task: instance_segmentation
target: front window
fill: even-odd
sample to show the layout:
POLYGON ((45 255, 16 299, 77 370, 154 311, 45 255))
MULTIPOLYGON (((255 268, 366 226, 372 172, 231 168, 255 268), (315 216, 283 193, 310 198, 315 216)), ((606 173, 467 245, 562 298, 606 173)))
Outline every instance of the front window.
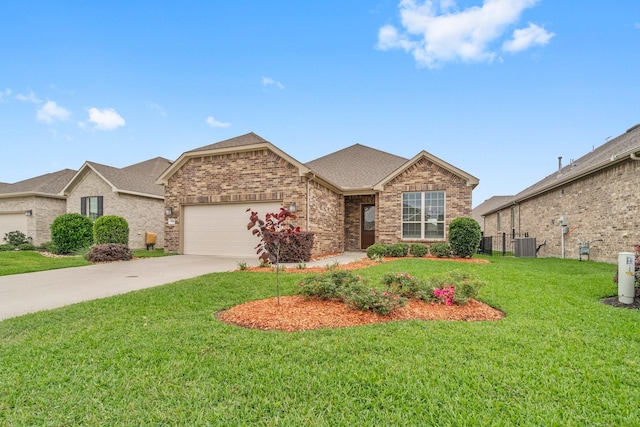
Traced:
POLYGON ((91 197, 81 197, 81 214, 88 217, 92 220, 95 220, 99 217, 103 215, 103 200, 102 196, 95 196, 91 197))
POLYGON ((403 239, 419 239, 440 240, 444 239, 445 223, 445 195, 444 191, 433 191, 431 192, 411 192, 403 193, 402 232, 403 239))

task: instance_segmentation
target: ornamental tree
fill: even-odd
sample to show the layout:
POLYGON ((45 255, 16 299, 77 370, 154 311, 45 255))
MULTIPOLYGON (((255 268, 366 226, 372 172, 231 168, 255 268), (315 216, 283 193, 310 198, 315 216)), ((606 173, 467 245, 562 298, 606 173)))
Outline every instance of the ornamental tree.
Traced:
POLYGON ((260 219, 257 212, 253 211, 249 208, 246 212, 250 212, 250 219, 247 225, 247 230, 251 231, 253 235, 257 236, 260 240, 256 248, 256 253, 261 261, 275 265, 276 271, 276 285, 278 304, 280 295, 279 288, 278 274, 279 270, 279 258, 281 246, 288 243, 293 235, 301 232, 300 228, 289 222, 297 218, 295 215, 285 208, 280 208, 280 212, 276 213, 267 213, 264 220, 260 219))

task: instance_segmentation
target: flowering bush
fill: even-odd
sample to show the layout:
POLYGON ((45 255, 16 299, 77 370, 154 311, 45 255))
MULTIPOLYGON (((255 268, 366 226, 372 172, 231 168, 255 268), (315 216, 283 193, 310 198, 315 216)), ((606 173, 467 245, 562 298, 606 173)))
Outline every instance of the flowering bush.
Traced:
POLYGON ((339 299, 351 307, 361 310, 370 311, 383 315, 388 314, 398 307, 404 306, 408 299, 418 299, 428 302, 438 302, 448 305, 464 305, 471 298, 476 297, 478 289, 485 284, 468 273, 453 271, 440 276, 435 276, 427 280, 420 280, 407 273, 387 273, 382 278, 380 287, 370 287, 362 277, 346 270, 335 270, 321 274, 317 274, 307 277, 305 281, 300 283, 298 293, 308 298, 333 299, 339 299))
POLYGON ((436 298, 441 302, 448 306, 453 305, 455 297, 455 286, 448 286, 450 287, 438 288, 433 289, 433 293, 436 298))

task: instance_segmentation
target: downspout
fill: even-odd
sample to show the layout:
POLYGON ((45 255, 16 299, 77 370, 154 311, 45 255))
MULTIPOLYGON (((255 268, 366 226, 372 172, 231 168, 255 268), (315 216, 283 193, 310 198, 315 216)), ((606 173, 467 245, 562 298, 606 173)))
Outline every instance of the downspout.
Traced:
POLYGON ((639 161, 640 159, 640 157, 635 154, 636 153, 631 153, 630 155, 630 159, 635 161, 639 161))

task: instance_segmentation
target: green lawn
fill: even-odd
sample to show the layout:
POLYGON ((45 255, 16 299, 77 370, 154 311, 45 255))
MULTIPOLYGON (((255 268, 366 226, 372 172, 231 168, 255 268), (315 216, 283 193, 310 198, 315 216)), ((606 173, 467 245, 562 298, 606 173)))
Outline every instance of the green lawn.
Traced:
POLYGON ((54 258, 43 256, 40 252, 32 251, 2 251, 0 254, 0 276, 14 274, 40 271, 79 266, 90 265, 90 262, 86 261, 82 256, 72 256, 68 257, 54 258))
MULTIPOLYGON (((243 329, 216 321, 215 312, 243 302, 275 295, 275 274, 240 272, 213 274, 156 288, 0 321, 0 425, 183 426, 515 426, 637 426, 637 409, 640 398, 640 311, 603 306, 598 299, 616 294, 615 265, 554 259, 525 259, 494 257, 491 264, 455 264, 448 262, 409 259, 385 263, 358 273, 373 278, 391 270, 423 277, 453 268, 476 273, 489 284, 481 290, 480 299, 506 312, 506 318, 497 322, 412 321, 291 333, 243 329)), ((282 293, 291 293, 304 275, 280 274, 282 293)))

